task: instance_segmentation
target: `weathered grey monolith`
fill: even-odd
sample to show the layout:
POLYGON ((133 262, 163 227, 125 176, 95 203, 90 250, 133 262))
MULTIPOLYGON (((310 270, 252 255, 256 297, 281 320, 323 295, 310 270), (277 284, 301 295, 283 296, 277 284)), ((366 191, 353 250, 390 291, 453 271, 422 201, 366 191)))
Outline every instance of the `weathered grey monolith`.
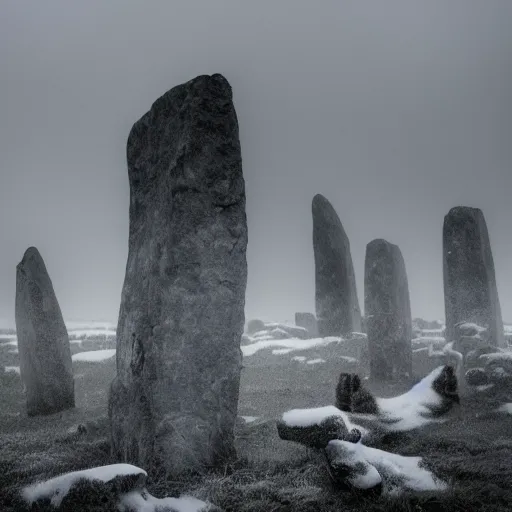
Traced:
POLYGON ((234 455, 234 427, 237 414, 241 365, 241 338, 244 327, 244 311, 247 276, 246 248, 248 239, 245 206, 245 193, 238 125, 230 85, 222 75, 200 76, 165 93, 132 128, 127 145, 130 203, 129 249, 117 331, 117 377, 112 383, 109 401, 113 453, 119 459, 150 469, 157 467, 167 474, 201 471, 234 455))
POLYGON ((446 331, 447 340, 454 341, 456 324, 460 322, 470 322, 488 328, 488 344, 505 348, 505 343, 500 304, 496 285, 494 264, 488 232, 484 216, 481 209, 461 206, 451 209, 444 219, 443 232, 443 259, 446 331))
POLYGON ((315 265, 315 279, 316 291, 315 295, 318 330, 320 336, 338 336, 355 331, 361 331, 361 318, 349 241, 338 216, 331 204, 324 196, 316 194, 312 202, 313 230, 313 242, 315 265))
POLYGON ((412 376, 412 323, 407 275, 403 258, 399 247, 382 239, 376 239, 367 244, 365 264, 365 316, 367 320, 367 328, 370 362, 370 375, 372 379, 378 381, 405 380, 412 376))
POLYGON ((21 262, 17 265, 16 286, 15 316, 20 364, 20 375, 26 390, 26 407, 29 416, 52 414, 75 407, 72 361, 68 335, 59 304, 44 262, 38 250, 31 246, 25 253, 21 262))
POLYGON ((318 336, 318 329, 317 320, 314 314, 307 312, 295 312, 295 322, 296 326, 302 327, 308 330, 310 336, 314 338, 314 337, 318 336))

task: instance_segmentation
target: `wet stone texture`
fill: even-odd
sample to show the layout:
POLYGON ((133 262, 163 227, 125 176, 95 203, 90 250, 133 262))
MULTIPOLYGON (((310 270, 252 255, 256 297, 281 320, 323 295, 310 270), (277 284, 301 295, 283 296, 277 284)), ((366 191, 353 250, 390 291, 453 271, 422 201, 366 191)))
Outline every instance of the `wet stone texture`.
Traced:
POLYGON ((244 326, 244 309, 247 274, 246 252, 247 236, 244 183, 237 121, 230 85, 222 75, 200 76, 167 92, 154 103, 149 111, 132 127, 127 146, 128 171, 130 184, 130 216, 129 251, 119 317, 117 347, 117 376, 111 386, 109 404, 113 452, 118 459, 150 469, 158 466, 167 473, 198 472, 234 455, 234 426, 237 414, 241 360, 240 344, 244 326))

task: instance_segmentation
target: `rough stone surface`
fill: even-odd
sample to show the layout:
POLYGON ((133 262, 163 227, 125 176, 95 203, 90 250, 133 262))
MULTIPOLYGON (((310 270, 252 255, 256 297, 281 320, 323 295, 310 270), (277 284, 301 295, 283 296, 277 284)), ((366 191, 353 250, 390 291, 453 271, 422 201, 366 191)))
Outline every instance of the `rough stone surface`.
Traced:
POLYGON ((22 260, 17 266, 15 315, 20 363, 20 375, 26 390, 26 401, 28 416, 51 414, 74 407, 74 383, 71 354, 67 330, 63 318, 53 287, 42 257, 35 247, 30 247, 25 253, 22 260))
POLYGON ((444 218, 443 235, 443 260, 446 330, 446 337, 450 342, 456 339, 455 325, 460 322, 473 322, 488 329, 489 335, 487 341, 494 346, 504 347, 505 343, 500 304, 496 285, 494 264, 486 222, 480 209, 460 206, 452 208, 444 218))
POLYGON ((315 279, 316 291, 315 295, 318 332, 321 337, 332 336, 340 336, 353 331, 361 332, 361 316, 357 294, 354 269, 351 256, 349 240, 338 216, 334 209, 327 199, 318 193, 312 200, 313 232, 313 242, 315 265, 315 279))
POLYGON ((316 318, 314 314, 307 312, 296 312, 295 315, 295 324, 300 327, 307 329, 311 337, 313 338, 318 336, 318 327, 316 318))
POLYGON ((168 474, 200 472, 234 455, 234 429, 237 413, 242 356, 240 347, 244 324, 244 311, 247 276, 246 248, 248 239, 245 206, 245 192, 237 118, 233 104, 231 87, 223 75, 200 76, 165 93, 132 128, 126 145, 130 186, 130 215, 129 250, 117 331, 117 376, 111 386, 109 401, 113 454, 120 460, 152 469, 157 468, 168 474))
POLYGON ((369 243, 366 249, 365 272, 365 314, 367 318, 367 330, 369 349, 371 378, 378 381, 403 380, 412 376, 412 323, 407 276, 404 261, 399 247, 381 239, 376 239, 369 243))
POLYGON ((358 442, 361 438, 361 433, 354 429, 349 431, 343 419, 338 416, 330 416, 323 420, 321 423, 302 427, 288 425, 282 421, 277 422, 278 435, 282 440, 293 441, 315 449, 321 449, 326 447, 330 440, 347 440, 353 442, 358 442))

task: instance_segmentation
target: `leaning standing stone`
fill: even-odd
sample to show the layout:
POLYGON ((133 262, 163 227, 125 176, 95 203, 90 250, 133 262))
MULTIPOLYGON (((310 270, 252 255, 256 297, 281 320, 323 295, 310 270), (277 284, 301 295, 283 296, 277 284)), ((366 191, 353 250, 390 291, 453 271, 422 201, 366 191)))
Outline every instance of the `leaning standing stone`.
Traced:
POLYGON ((379 381, 394 380, 406 380, 412 376, 412 323, 407 276, 404 261, 399 247, 380 238, 369 243, 366 249, 365 272, 365 312, 367 319, 367 331, 368 337, 371 378, 379 381))
POLYGON ((151 469, 158 467, 165 473, 199 472, 234 455, 234 427, 237 415, 241 361, 240 343, 244 327, 244 309, 247 274, 246 252, 247 236, 244 184, 237 118, 233 104, 231 87, 223 75, 200 76, 167 92, 154 103, 150 111, 133 126, 127 144, 128 171, 130 184, 130 217, 129 250, 117 331, 117 376, 112 384, 109 402, 113 452, 118 459, 151 469))
POLYGON ((41 255, 35 247, 30 247, 25 253, 22 260, 17 266, 15 315, 20 363, 20 375, 26 389, 26 401, 28 416, 51 414, 75 407, 72 362, 68 334, 52 283, 41 255))
POLYGON ((312 200, 313 232, 313 243, 315 263, 315 295, 318 332, 321 337, 334 336, 340 336, 354 331, 361 332, 361 316, 357 294, 354 269, 351 256, 349 240, 344 230, 338 215, 327 199, 318 193, 312 200))
POLYGON ((456 339, 455 325, 461 322, 471 322, 488 329, 487 342, 495 346, 506 347, 500 304, 496 284, 494 264, 488 232, 484 216, 480 209, 460 206, 451 209, 444 219, 443 234, 443 261, 446 328, 446 340, 451 341, 456 339))

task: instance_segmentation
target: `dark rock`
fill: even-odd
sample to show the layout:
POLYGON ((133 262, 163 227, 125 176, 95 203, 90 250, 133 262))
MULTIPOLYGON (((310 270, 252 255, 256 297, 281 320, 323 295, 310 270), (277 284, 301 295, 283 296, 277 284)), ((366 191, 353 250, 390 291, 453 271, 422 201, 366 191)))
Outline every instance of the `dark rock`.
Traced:
POLYGON ((466 368, 478 367, 481 365, 480 356, 486 354, 496 353, 496 347, 488 346, 483 346, 467 352, 465 359, 464 364, 466 368))
POLYGON ((246 334, 242 334, 241 339, 241 346, 245 346, 250 344, 253 342, 251 338, 247 335, 246 334))
POLYGON ((317 423, 305 426, 296 426, 287 424, 284 420, 277 421, 277 428, 279 437, 284 440, 296 442, 312 448, 321 449, 326 447, 330 440, 346 440, 352 442, 358 442, 361 438, 361 433, 355 429, 349 431, 345 422, 342 416, 332 415, 326 417, 317 423))
POLYGON ((363 385, 360 378, 357 374, 342 372, 339 377, 336 389, 336 399, 335 404, 338 409, 347 412, 367 414, 378 414, 379 411, 376 399, 363 385))
POLYGON ((295 315, 295 324, 300 327, 307 329, 310 335, 310 337, 314 338, 318 336, 318 327, 316 318, 314 314, 307 312, 296 312, 295 315))
POLYGON ((365 271, 365 311, 367 318, 367 329, 370 359, 370 372, 372 380, 379 381, 402 380, 412 377, 412 323, 407 276, 404 262, 400 249, 396 246, 382 239, 377 239, 369 243, 366 248, 365 271))
POLYGON ((248 322, 247 327, 247 333, 250 335, 254 334, 257 332, 265 330, 265 323, 261 320, 257 319, 253 319, 248 322))
POLYGON ((483 364, 487 372, 491 371, 494 368, 501 368, 509 374, 512 374, 512 353, 508 352, 496 352, 492 353, 487 353, 480 355, 479 360, 480 363, 483 364))
POLYGON ((466 371, 465 376, 466 380, 469 385, 475 386, 479 386, 489 384, 490 380, 486 372, 483 368, 473 368, 466 371))
POLYGON ((117 331, 117 375, 111 386, 109 401, 113 455, 118 459, 170 474, 201 471, 235 455, 233 433, 237 412, 242 355, 240 345, 244 324, 244 308, 247 273, 246 250, 248 236, 245 209, 245 193, 237 119, 232 100, 232 90, 225 78, 217 74, 200 76, 167 92, 153 104, 151 110, 135 123, 128 138, 127 151, 130 188, 130 216, 129 249, 117 331))
POLYGON ((354 270, 350 250, 349 241, 339 218, 334 209, 327 199, 318 193, 312 200, 313 232, 313 243, 315 263, 316 305, 316 315, 320 337, 339 336, 354 331, 361 331, 361 316, 357 294, 354 270))
POLYGON ((35 247, 30 247, 25 253, 22 260, 17 266, 16 298, 15 313, 20 363, 20 375, 26 390, 26 401, 28 416, 51 414, 75 407, 72 361, 68 335, 52 283, 41 255, 35 247))
POLYGON ((481 209, 466 207, 456 207, 451 209, 444 219, 443 234, 443 261, 446 328, 446 338, 450 341, 456 340, 455 325, 460 322, 472 322, 487 328, 489 332, 488 342, 494 346, 505 347, 503 325, 500 304, 496 285, 494 264, 486 222, 481 209))

